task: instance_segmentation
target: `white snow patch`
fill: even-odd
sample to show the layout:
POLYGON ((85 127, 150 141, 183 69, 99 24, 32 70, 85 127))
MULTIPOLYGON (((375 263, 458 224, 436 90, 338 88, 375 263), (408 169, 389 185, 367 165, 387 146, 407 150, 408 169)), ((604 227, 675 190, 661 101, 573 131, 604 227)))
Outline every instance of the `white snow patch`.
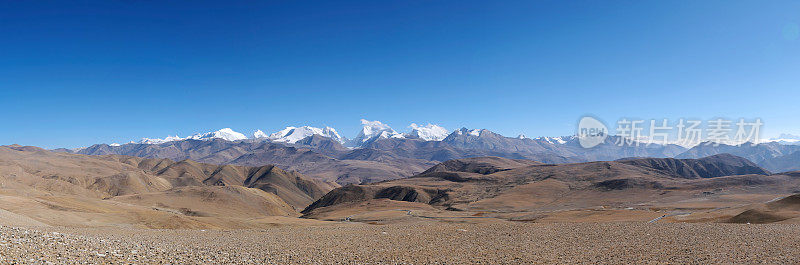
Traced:
POLYGON ((469 134, 473 136, 480 136, 480 135, 483 130, 479 129, 474 129, 469 131, 469 134))

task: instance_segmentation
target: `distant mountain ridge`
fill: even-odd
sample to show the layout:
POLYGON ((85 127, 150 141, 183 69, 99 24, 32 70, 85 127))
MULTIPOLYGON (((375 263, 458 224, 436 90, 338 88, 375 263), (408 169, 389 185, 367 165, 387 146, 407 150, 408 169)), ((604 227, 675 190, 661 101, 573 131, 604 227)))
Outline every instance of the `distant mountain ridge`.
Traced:
POLYGON ((236 132, 229 128, 224 128, 217 131, 204 133, 199 133, 188 137, 182 138, 178 136, 169 136, 163 139, 156 139, 144 138, 138 143, 147 144, 160 144, 168 142, 186 140, 190 139, 195 140, 202 140, 223 139, 229 141, 235 141, 247 139, 246 135, 236 132))
POLYGON ((759 165, 772 172, 783 172, 797 170, 800 163, 800 145, 787 145, 776 142, 769 142, 753 145, 748 143, 736 146, 721 144, 717 145, 708 143, 703 143, 692 148, 681 154, 674 157, 678 158, 697 158, 726 153, 743 157, 759 165))
POLYGON ((409 137, 385 137, 387 130, 376 134, 374 130, 363 135, 374 135, 359 148, 347 148, 338 140, 313 133, 302 139, 280 142, 273 141, 268 138, 246 139, 231 141, 221 138, 185 139, 158 144, 132 143, 116 146, 100 144, 77 150, 59 149, 63 152, 93 155, 117 154, 150 158, 164 158, 176 160, 190 159, 206 163, 257 166, 272 164, 292 170, 296 170, 310 177, 345 184, 380 181, 406 177, 419 173, 441 161, 482 156, 494 156, 515 159, 526 159, 549 163, 583 162, 603 159, 610 160, 631 156, 666 157, 663 151, 670 149, 663 147, 620 147, 613 145, 588 150, 580 147, 574 138, 564 137, 561 142, 550 139, 524 139, 504 137, 488 130, 474 130, 460 129, 438 142, 409 137))
POLYGON ((356 139, 343 138, 333 127, 318 128, 307 126, 289 127, 269 135, 257 130, 251 139, 228 128, 213 132, 198 134, 183 138, 177 136, 120 145, 99 144, 79 149, 55 149, 62 152, 95 155, 117 154, 151 158, 190 159, 207 163, 255 166, 274 164, 287 169, 297 170, 311 177, 344 184, 380 181, 407 177, 417 174, 442 161, 475 157, 493 156, 511 159, 533 160, 548 164, 572 163, 598 161, 610 161, 632 157, 665 158, 698 158, 727 153, 744 157, 772 172, 780 172, 799 169, 800 153, 792 155, 800 150, 799 145, 785 145, 775 142, 763 143, 755 146, 699 145, 689 149, 676 145, 643 144, 619 146, 619 136, 609 136, 604 143, 592 148, 582 148, 576 136, 546 137, 531 138, 525 137, 507 137, 485 129, 472 129, 462 128, 449 133, 442 127, 433 124, 421 125, 412 124, 410 133, 399 133, 387 125, 378 121, 361 120, 363 126, 356 139))

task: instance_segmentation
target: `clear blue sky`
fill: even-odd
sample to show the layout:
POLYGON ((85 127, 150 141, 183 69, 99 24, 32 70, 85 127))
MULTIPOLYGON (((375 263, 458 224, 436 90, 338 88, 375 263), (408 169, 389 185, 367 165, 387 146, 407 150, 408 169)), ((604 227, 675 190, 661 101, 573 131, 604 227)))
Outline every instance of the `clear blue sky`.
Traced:
POLYGON ((588 113, 612 123, 621 117, 662 118, 762 117, 766 136, 800 132, 800 40, 798 36, 800 1, 465 1, 453 1, 265 1, 235 4, 198 1, 47 1, 3 1, 0 5, 0 109, 0 144, 16 143, 46 147, 73 147, 195 133, 229 127, 247 134, 258 128, 270 133, 289 125, 331 126, 352 138, 360 127, 359 119, 380 120, 403 132, 410 123, 436 123, 448 128, 486 128, 506 135, 551 136, 573 134, 577 119, 588 113))

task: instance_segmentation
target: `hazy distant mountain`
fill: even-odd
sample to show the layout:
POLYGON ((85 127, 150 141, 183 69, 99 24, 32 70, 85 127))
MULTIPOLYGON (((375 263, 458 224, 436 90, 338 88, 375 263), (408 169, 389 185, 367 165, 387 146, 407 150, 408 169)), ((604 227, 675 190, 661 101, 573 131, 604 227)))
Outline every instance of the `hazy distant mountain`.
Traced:
MULTIPOLYGON (((580 146, 577 137, 573 136, 553 137, 542 137, 534 139, 522 137, 513 138, 503 136, 485 129, 480 130, 463 128, 454 132, 442 141, 454 147, 466 149, 486 150, 498 153, 516 154, 525 158, 547 163, 584 162, 589 161, 614 160, 626 157, 671 157, 681 153, 686 149, 676 145, 648 145, 644 144, 619 146, 617 143, 618 137, 610 136, 603 144, 587 149, 580 146)), ((509 158, 517 158, 512 156, 498 155, 509 158)))
POLYGON ((720 144, 716 145, 710 142, 706 142, 698 145, 675 157, 678 158, 697 158, 724 153, 728 153, 744 157, 757 163, 766 159, 781 156, 787 154, 787 151, 797 149, 797 147, 788 146, 775 143, 763 143, 754 146, 750 144, 744 144, 736 146, 732 145, 720 144))
POLYGON ((787 145, 800 145, 800 136, 789 134, 783 133, 785 134, 782 134, 776 138, 772 138, 766 141, 770 142, 774 142, 787 145))
POLYGON ((720 154, 727 153, 743 157, 773 172, 783 172, 792 170, 793 166, 800 163, 800 160, 792 160, 797 156, 788 156, 794 153, 800 151, 800 146, 794 145, 786 145, 775 142, 763 143, 754 146, 748 143, 736 146, 721 144, 715 146, 714 144, 704 143, 694 147, 681 154, 676 156, 676 158, 696 158, 720 154))
POLYGON ((788 154, 768 159, 761 161, 760 165, 765 168, 769 169, 775 172, 800 171, 800 151, 795 151, 795 152, 788 154))

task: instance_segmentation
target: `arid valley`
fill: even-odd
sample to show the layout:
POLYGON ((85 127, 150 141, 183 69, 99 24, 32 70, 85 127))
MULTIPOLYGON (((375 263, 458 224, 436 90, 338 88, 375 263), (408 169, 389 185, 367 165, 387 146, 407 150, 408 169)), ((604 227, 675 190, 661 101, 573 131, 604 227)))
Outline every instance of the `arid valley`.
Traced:
POLYGON ((189 160, 150 159, 119 155, 86 155, 55 152, 34 147, 0 146, 0 209, 2 262, 13 263, 320 263, 487 263, 491 264, 608 262, 613 263, 800 263, 800 194, 800 172, 772 174, 744 158, 723 154, 697 159, 649 158, 624 159, 619 161, 548 164, 528 160, 487 157, 468 158, 445 161, 411 177, 370 183, 342 185, 272 166, 254 167, 197 163, 189 160))

